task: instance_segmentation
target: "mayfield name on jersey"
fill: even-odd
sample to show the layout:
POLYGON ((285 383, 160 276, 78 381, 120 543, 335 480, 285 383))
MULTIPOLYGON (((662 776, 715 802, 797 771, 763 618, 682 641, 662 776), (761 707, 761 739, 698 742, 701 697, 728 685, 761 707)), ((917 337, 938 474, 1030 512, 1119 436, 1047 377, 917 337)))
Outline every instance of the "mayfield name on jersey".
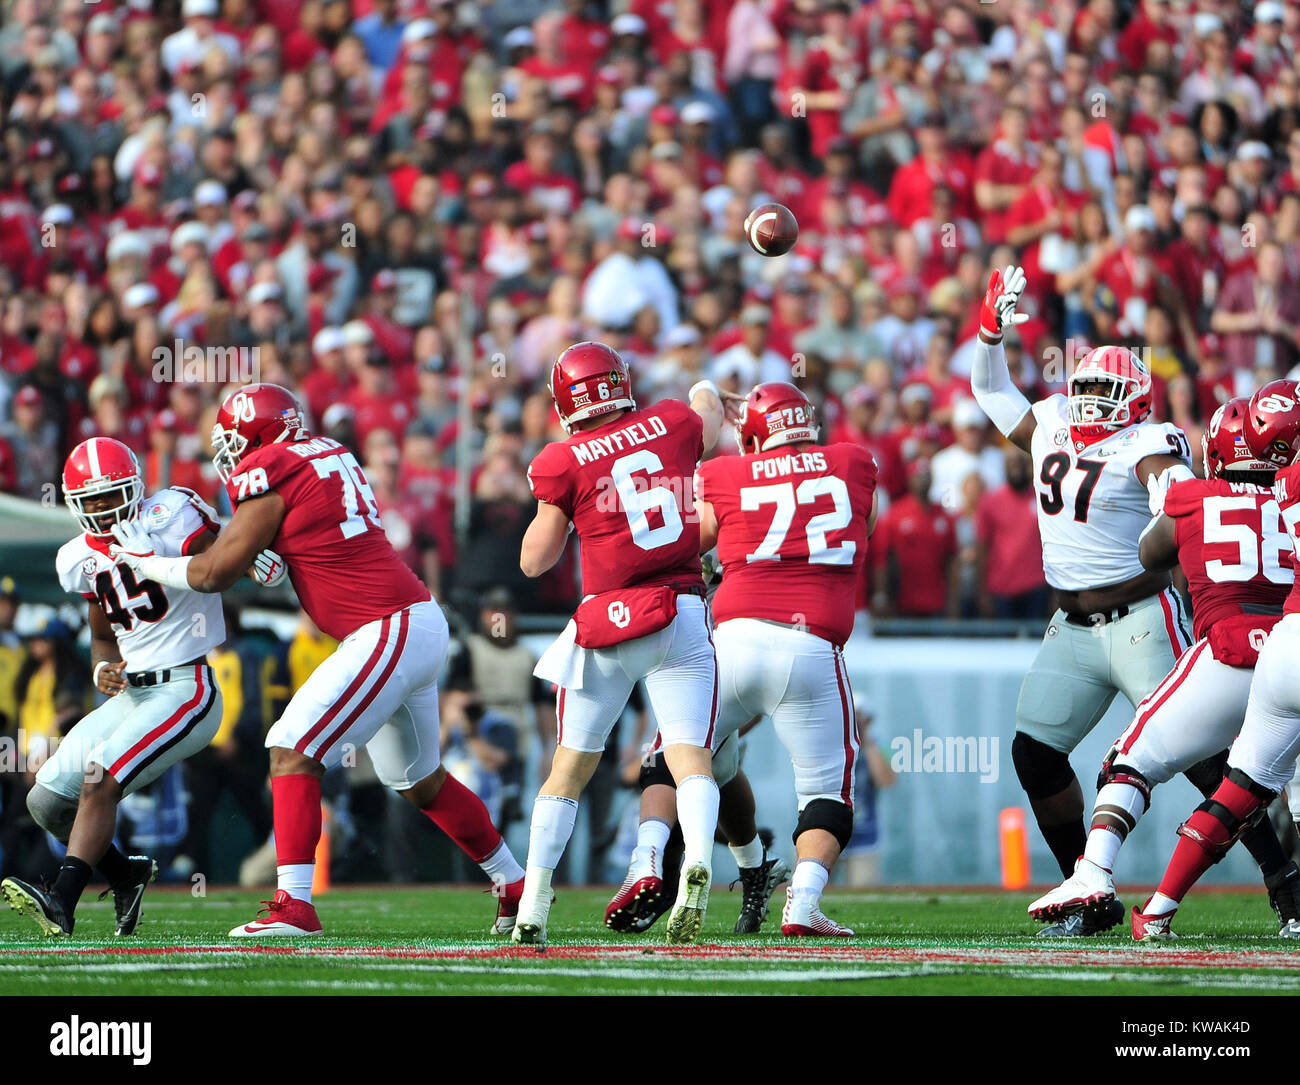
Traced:
POLYGON ((1150 455, 1173 455, 1190 465, 1190 445, 1180 428, 1168 423, 1137 423, 1079 447, 1071 436, 1068 399, 1057 393, 1032 405, 1037 424, 1030 444, 1045 576, 1050 586, 1062 591, 1081 591, 1123 582, 1144 572, 1138 556, 1139 535, 1151 520, 1147 490, 1137 476, 1136 465, 1150 455))
POLYGON ((1280 614, 1294 582, 1292 544, 1282 520, 1282 513, 1270 488, 1222 479, 1193 479, 1173 483, 1166 496, 1164 511, 1173 521, 1180 566, 1187 578, 1193 604, 1195 637, 1206 637, 1217 622, 1247 614, 1280 614))
POLYGON ((877 467, 871 454, 858 444, 838 444, 804 449, 780 447, 752 455, 720 457, 701 464, 696 476, 696 498, 711 503, 718 523, 718 555, 724 576, 711 604, 716 624, 735 618, 762 619, 803 628, 841 647, 852 631, 859 581, 867 552, 868 524, 877 482, 877 467))
POLYGON ((692 478, 703 451, 703 421, 685 402, 666 399, 647 408, 631 409, 605 425, 577 432, 540 450, 527 472, 533 496, 560 509, 573 523, 579 539, 584 594, 594 595, 630 587, 665 585, 696 593, 702 590, 698 519, 692 504, 692 478))
POLYGON ((284 516, 272 546, 284 558, 299 601, 315 624, 328 635, 340 641, 362 626, 431 598, 431 593, 394 551, 383 530, 375 496, 353 454, 332 438, 318 437, 306 440, 265 445, 244 456, 226 484, 232 505, 275 491, 284 500, 284 516))
MULTIPOLYGON (((226 629, 220 596, 167 588, 151 580, 139 580, 130 568, 109 555, 110 541, 84 533, 64 544, 56 555, 56 568, 62 589, 98 603, 111 624, 128 673, 166 669, 201 657, 225 641, 226 629)), ((198 539, 219 529, 216 513, 190 492, 167 488, 143 500, 138 519, 155 541, 156 553, 165 557, 187 556, 198 539)))

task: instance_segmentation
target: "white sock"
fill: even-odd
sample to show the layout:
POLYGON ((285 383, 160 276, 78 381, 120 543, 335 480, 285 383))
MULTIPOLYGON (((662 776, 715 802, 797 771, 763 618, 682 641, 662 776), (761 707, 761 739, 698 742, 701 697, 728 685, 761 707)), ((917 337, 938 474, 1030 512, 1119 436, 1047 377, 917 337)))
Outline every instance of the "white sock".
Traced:
POLYGON ((277 866, 277 888, 285 891, 293 898, 308 903, 312 902, 312 887, 314 876, 314 864, 291 864, 277 866))
POLYGON ((715 781, 707 775, 692 775, 679 782, 677 788, 678 818, 684 841, 683 872, 692 864, 702 863, 711 870, 711 862, 719 805, 719 790, 715 781))
POLYGON ((1145 915, 1159 916, 1169 914, 1177 910, 1179 902, 1157 892, 1142 910, 1145 915))
POLYGON ((663 853, 671 833, 671 828, 665 821, 655 818, 641 822, 638 828, 637 843, 632 855, 630 870, 641 876, 648 874, 662 878, 663 872, 663 853))
POLYGON ((761 839, 756 835, 749 843, 741 845, 729 845, 729 849, 739 868, 744 869, 756 868, 762 864, 764 851, 761 839))
POLYGON ((496 849, 478 865, 495 885, 511 885, 526 875, 524 871, 503 839, 496 849))
POLYGON ((790 883, 791 892, 796 895, 809 895, 815 902, 819 900, 828 882, 830 873, 828 869, 815 859, 803 859, 798 861, 790 883))
POLYGON ((1083 856, 1085 860, 1108 872, 1113 872, 1114 864, 1123 843, 1123 837, 1109 828, 1092 828, 1089 832, 1083 856))
POLYGON ((559 796, 539 795, 535 802, 530 831, 529 851, 527 859, 529 870, 535 867, 551 871, 557 867, 574 829, 578 804, 576 800, 559 796))

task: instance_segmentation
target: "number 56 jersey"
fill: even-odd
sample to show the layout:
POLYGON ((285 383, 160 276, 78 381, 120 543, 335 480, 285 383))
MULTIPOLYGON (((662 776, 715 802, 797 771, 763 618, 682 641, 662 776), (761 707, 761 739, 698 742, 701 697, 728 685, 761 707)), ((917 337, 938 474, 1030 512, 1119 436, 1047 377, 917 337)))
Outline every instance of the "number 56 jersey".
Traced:
POLYGON ((1037 424, 1030 443, 1046 580, 1054 589, 1079 591, 1120 583, 1144 572, 1138 556, 1139 536, 1151 519, 1147 490, 1136 474, 1137 463, 1150 455, 1174 455, 1190 465, 1190 446, 1179 427, 1166 423, 1140 423, 1120 429, 1100 440, 1077 448, 1070 429, 1067 397, 1057 393, 1032 405, 1037 424))
POLYGON ((273 491, 283 499, 285 510, 279 531, 271 545, 286 561, 288 574, 301 604, 318 628, 338 641, 365 625, 432 598, 431 594, 393 549, 382 528, 376 499, 354 456, 340 442, 317 436, 308 440, 263 446, 244 456, 226 485, 233 506, 273 491))
MULTIPOLYGON (((83 533, 62 546, 56 555, 56 568, 61 588, 100 605, 112 628, 128 673, 167 669, 197 659, 225 641, 226 629, 220 596, 167 588, 153 581, 137 579, 131 568, 109 556, 110 541, 83 533)), ((149 531, 159 555, 168 557, 187 556, 198 539, 219 529, 215 512, 190 491, 167 488, 145 498, 140 507, 139 522, 149 531)))
POLYGON ((860 577, 867 550, 868 523, 877 481, 876 461, 864 447, 848 443, 798 449, 779 447, 763 453, 710 460, 699 468, 696 479, 696 498, 711 503, 718 523, 718 553, 724 576, 712 602, 715 624, 738 618, 762 619, 802 628, 841 647, 851 633, 860 577))

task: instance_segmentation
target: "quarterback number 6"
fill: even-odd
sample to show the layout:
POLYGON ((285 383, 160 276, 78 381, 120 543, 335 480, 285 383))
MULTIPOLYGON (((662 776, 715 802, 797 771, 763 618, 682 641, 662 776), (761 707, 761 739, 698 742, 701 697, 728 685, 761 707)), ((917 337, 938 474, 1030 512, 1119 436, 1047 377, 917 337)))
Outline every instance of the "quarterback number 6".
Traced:
POLYGON ((649 486, 643 489, 638 486, 634 473, 643 471, 649 474, 664 468, 658 455, 646 448, 617 459, 611 466, 610 474, 628 522, 633 541, 641 550, 650 550, 671 544, 682 535, 683 523, 675 494, 665 486, 649 486), (647 513, 658 509, 663 522, 651 529, 647 513))

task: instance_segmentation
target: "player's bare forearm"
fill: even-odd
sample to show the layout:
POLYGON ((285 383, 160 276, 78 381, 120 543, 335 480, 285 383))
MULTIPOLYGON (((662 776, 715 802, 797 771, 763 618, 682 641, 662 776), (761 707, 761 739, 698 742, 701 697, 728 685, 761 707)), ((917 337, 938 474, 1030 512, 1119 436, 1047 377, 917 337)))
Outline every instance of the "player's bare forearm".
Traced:
POLYGON ((715 512, 710 502, 696 499, 695 508, 699 516, 700 536, 700 553, 704 554, 713 549, 717 542, 718 526, 715 512))
POLYGON ((709 452, 715 445, 725 419, 725 408, 720 395, 715 388, 708 383, 702 381, 693 387, 690 394, 689 405, 700 417, 703 423, 703 436, 704 452, 709 452))
POLYGON ((1139 559, 1144 568, 1150 571, 1168 570, 1178 564, 1178 551, 1175 538, 1175 526, 1173 518, 1162 514, 1145 531, 1141 537, 1139 547, 1139 559))
POLYGON ((554 566, 564 551, 569 531, 569 518, 562 510, 555 506, 539 500, 536 516, 526 531, 521 547, 520 567, 525 576, 532 578, 539 577, 554 566))
POLYGON ((258 553, 271 545, 279 531, 285 512, 283 499, 273 490, 261 496, 247 499, 239 504, 232 519, 206 549, 192 558, 186 571, 186 578, 191 589, 203 593, 219 593, 233 586, 249 569, 258 553))
POLYGON ((96 602, 91 602, 88 608, 89 627, 91 632, 91 667, 102 661, 110 663, 120 662, 122 658, 114 632, 101 606, 96 602))

